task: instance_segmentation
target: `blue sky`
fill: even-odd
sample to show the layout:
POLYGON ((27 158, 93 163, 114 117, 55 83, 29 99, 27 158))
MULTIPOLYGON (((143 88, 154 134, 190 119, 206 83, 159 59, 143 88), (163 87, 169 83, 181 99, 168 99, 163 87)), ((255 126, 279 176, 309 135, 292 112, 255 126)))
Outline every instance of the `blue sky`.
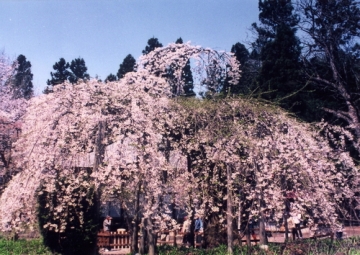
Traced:
POLYGON ((252 35, 249 29, 252 23, 257 21, 258 15, 258 0, 0 0, 0 49, 7 55, 14 59, 20 54, 25 55, 32 64, 32 70, 34 77, 35 92, 39 94, 45 87, 54 63, 62 57, 69 62, 74 59, 80 57, 84 58, 91 77, 99 76, 103 80, 111 73, 116 74, 120 64, 127 54, 131 54, 137 59, 146 45, 149 38, 156 37, 164 46, 180 37, 186 42, 190 41, 195 45, 230 51, 232 45, 238 42, 244 43, 252 39, 252 35))

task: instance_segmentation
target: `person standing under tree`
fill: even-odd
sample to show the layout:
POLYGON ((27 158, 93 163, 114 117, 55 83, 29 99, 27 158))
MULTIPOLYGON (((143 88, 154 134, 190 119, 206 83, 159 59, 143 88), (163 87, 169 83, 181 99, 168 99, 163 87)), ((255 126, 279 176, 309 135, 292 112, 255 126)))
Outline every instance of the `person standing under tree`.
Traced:
POLYGON ((111 223, 112 218, 108 215, 108 217, 107 215, 103 222, 103 230, 104 232, 108 232, 110 231, 111 223))
POLYGON ((288 229, 291 230, 292 236, 293 236, 293 240, 295 240, 297 236, 298 239, 299 237, 297 231, 295 227, 295 225, 293 217, 290 215, 291 216, 287 219, 288 229))
POLYGON ((300 225, 301 221, 301 214, 294 212, 293 213, 292 211, 291 216, 295 225, 296 236, 299 238, 302 238, 302 234, 300 225))
POLYGON ((183 245, 184 243, 187 248, 190 245, 191 241, 190 242, 191 228, 191 223, 190 219, 186 216, 184 218, 183 228, 182 226, 182 231, 184 235, 183 240, 183 245))

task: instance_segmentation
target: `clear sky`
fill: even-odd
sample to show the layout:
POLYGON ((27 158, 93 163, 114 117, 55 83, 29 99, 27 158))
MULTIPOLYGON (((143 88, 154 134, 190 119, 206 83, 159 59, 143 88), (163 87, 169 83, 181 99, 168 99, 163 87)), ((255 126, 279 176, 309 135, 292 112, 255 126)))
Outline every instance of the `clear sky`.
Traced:
POLYGON ((74 59, 80 57, 84 59, 91 77, 99 76, 103 80, 111 73, 116 74, 120 64, 127 55, 131 54, 137 59, 147 44, 148 38, 155 37, 165 46, 181 36, 184 42, 189 41, 193 44, 216 49, 230 51, 232 45, 238 42, 244 43, 253 37, 249 29, 252 23, 258 21, 258 0, 0 0, 0 49, 13 59, 22 53, 32 65, 33 80, 36 94, 40 93, 45 87, 54 63, 62 57, 69 62, 74 59))

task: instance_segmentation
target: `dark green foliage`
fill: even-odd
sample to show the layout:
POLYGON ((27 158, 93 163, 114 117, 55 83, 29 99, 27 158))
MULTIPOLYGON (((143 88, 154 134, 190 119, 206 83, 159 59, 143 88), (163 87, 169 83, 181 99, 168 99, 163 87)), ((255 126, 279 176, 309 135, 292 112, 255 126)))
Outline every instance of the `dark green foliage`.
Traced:
POLYGON ((48 80, 47 83, 48 86, 54 86, 62 83, 68 80, 71 76, 72 75, 70 71, 69 72, 70 64, 67 62, 66 62, 64 58, 60 58, 59 62, 56 62, 53 66, 53 70, 56 72, 52 72, 50 73, 51 77, 51 80, 48 80))
POLYGON ((155 49, 159 47, 163 47, 163 45, 159 42, 157 38, 153 37, 149 39, 147 43, 148 44, 142 52, 143 55, 145 55, 149 53, 155 49))
POLYGON ((360 35, 360 10, 358 1, 348 0, 314 1, 301 0, 299 5, 304 21, 315 21, 304 23, 300 28, 312 39, 305 42, 307 54, 305 60, 306 67, 305 71, 308 78, 312 83, 312 87, 317 90, 316 100, 320 101, 319 115, 312 119, 317 120, 321 118, 331 121, 337 119, 337 123, 344 125, 349 124, 354 126, 354 118, 343 118, 348 115, 349 106, 357 111, 357 119, 359 119, 359 88, 360 90, 359 78, 360 64, 359 59, 360 53, 358 44, 356 43, 360 35), (332 110, 334 114, 329 114, 332 110))
POLYGON ((84 80, 89 80, 90 78, 89 74, 87 72, 87 68, 85 62, 83 58, 77 58, 73 60, 72 59, 70 66, 72 73, 69 77, 69 81, 72 83, 76 83, 79 79, 84 80))
POLYGON ((43 92, 44 94, 51 93, 52 91, 52 87, 56 85, 64 83, 66 81, 68 81, 74 84, 75 83, 80 79, 85 81, 90 79, 85 62, 83 58, 77 58, 71 61, 71 64, 67 63, 64 58, 60 58, 59 62, 57 62, 53 65, 53 69, 56 71, 50 73, 51 77, 51 79, 47 81, 47 85, 48 85, 43 92))
POLYGON ((253 27, 258 33, 259 37, 258 42, 261 46, 260 55, 260 59, 262 63, 258 79, 260 89, 261 97, 279 104, 286 109, 290 109, 296 111, 296 104, 299 104, 301 100, 298 96, 298 92, 303 86, 300 79, 300 54, 301 52, 300 41, 296 36, 296 31, 295 27, 299 21, 298 16, 293 13, 293 8, 291 0, 259 0, 259 6, 260 14, 258 15, 262 26, 253 25, 253 27))
POLYGON ((96 196, 94 187, 89 188, 85 185, 81 185, 84 181, 79 177, 80 184, 71 194, 72 198, 80 202, 80 206, 68 205, 62 209, 67 211, 67 217, 65 220, 67 224, 65 230, 61 233, 53 228, 50 227, 44 228, 44 224, 59 224, 61 220, 57 218, 56 206, 60 204, 61 198, 64 194, 64 191, 69 184, 65 178, 61 179, 55 184, 57 191, 50 193, 45 190, 44 186, 40 187, 38 195, 38 212, 37 212, 40 230, 44 240, 44 244, 54 252, 57 252, 63 254, 90 254, 93 249, 95 249, 97 231, 98 229, 98 218, 96 200, 96 196), (81 223, 79 215, 83 213, 83 223, 81 223), (86 193, 86 197, 81 197, 80 193, 86 193))
MULTIPOLYGON (((309 27, 302 27, 304 31, 311 34, 314 40, 312 46, 313 47, 324 50, 331 45, 333 46, 335 51, 340 48, 349 46, 354 38, 359 36, 360 32, 360 28, 359 24, 360 20, 360 15, 359 2, 355 0, 316 0, 318 1, 301 0, 300 5, 305 20, 314 21, 309 27)), ((316 49, 312 48, 313 52, 316 49)))
POLYGON ((231 51, 234 54, 236 58, 240 63, 242 65, 248 61, 249 57, 249 52, 245 46, 245 45, 238 42, 236 44, 232 46, 231 51))
POLYGON ((193 77, 192 74, 191 70, 190 61, 188 61, 186 65, 183 69, 182 78, 184 83, 183 88, 184 92, 184 96, 191 97, 196 95, 194 91, 193 77))
POLYGON ((259 11, 260 9, 259 20, 263 25, 261 33, 265 35, 268 38, 275 38, 277 32, 277 28, 280 26, 295 27, 299 21, 299 17, 293 13, 294 8, 293 7, 291 0, 259 0, 259 11))
POLYGON ((252 64, 253 62, 251 59, 249 62, 250 56, 248 49, 245 46, 245 45, 238 42, 232 46, 231 51, 239 62, 240 64, 240 70, 242 71, 241 76, 241 78, 238 84, 230 87, 230 84, 226 81, 221 91, 225 96, 232 94, 250 94, 252 81, 255 77, 256 71, 255 72, 252 64))
POLYGON ((117 80, 117 76, 111 73, 111 74, 108 75, 105 80, 105 83, 115 81, 117 80))
POLYGON ((174 42, 177 44, 183 44, 183 41, 181 37, 180 37, 174 42))
POLYGON ((255 23, 251 26, 258 36, 255 41, 251 44, 252 49, 251 54, 243 44, 239 43, 234 44, 231 50, 235 55, 241 65, 242 75, 238 85, 229 89, 226 81, 223 87, 222 92, 226 95, 230 93, 248 95, 273 102, 287 109, 298 111, 303 107, 298 107, 302 102, 299 93, 304 87, 304 82, 301 78, 301 72, 300 54, 301 52, 300 41, 296 36, 296 31, 295 27, 299 21, 299 17, 293 13, 293 8, 291 0, 259 0, 259 15, 260 25, 255 23))
MULTIPOLYGON (((336 109, 340 109, 340 106, 344 104, 344 102, 339 94, 334 91, 322 86, 319 86, 314 82, 309 79, 309 85, 307 89, 307 93, 302 93, 303 101, 305 102, 306 106, 302 112, 298 116, 305 120, 309 122, 319 121, 323 120, 335 123, 336 119, 333 115, 324 111, 323 108, 336 109)), ((331 70, 328 65, 327 59, 319 55, 306 60, 308 61, 307 66, 311 65, 311 70, 310 72, 309 67, 305 67, 309 75, 310 73, 314 76, 317 72, 322 74, 322 77, 329 79, 332 77, 331 70)))
POLYGON ((33 88, 32 79, 33 81, 33 75, 31 71, 31 65, 30 61, 27 61, 25 56, 24 55, 20 55, 17 57, 17 61, 18 65, 15 71, 16 71, 12 85, 13 92, 14 96, 14 98, 22 98, 29 99, 34 95, 33 88))
MULTIPOLYGON (((264 46, 261 53, 262 66, 260 72, 259 81, 264 91, 269 91, 273 90, 275 92, 264 95, 265 98, 269 100, 274 100, 281 99, 300 89, 301 87, 299 76, 300 76, 300 52, 301 52, 299 40, 296 38, 294 30, 287 26, 283 26, 278 28, 275 38, 264 46)), ((283 106, 285 105, 287 109, 291 108, 291 102, 294 98, 281 102, 283 106)))
POLYGON ((136 61, 134 57, 130 54, 128 54, 124 59, 118 70, 117 75, 118 79, 120 79, 124 77, 126 73, 135 71, 136 67, 136 61))

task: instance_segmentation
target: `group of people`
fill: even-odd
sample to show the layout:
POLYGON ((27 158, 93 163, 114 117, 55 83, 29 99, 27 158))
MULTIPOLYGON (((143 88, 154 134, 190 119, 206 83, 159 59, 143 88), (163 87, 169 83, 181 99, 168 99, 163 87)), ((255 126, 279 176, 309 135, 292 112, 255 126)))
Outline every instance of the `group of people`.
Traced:
MULTIPOLYGON (((191 242, 192 244, 192 239, 191 228, 192 224, 191 220, 188 216, 184 216, 184 221, 182 229, 182 233, 184 234, 183 238, 183 242, 185 246, 190 246, 191 242)), ((194 229, 194 233, 202 233, 203 231, 203 223, 201 219, 199 214, 195 214, 194 229)), ((195 240, 195 242, 200 243, 201 241, 201 236, 197 235, 197 240, 195 240)))

